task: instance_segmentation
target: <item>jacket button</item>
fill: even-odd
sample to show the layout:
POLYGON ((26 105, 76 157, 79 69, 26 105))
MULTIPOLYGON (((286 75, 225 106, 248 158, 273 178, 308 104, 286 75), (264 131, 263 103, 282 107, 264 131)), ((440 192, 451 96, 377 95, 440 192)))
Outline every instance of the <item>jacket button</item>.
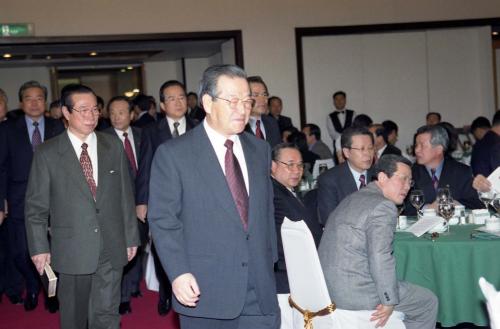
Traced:
POLYGON ((98 228, 95 228, 94 231, 95 232, 97 233, 98 232, 98 228))
POLYGON ((246 240, 249 240, 250 236, 248 233, 246 236, 246 240))
POLYGON ((242 262, 242 267, 247 267, 247 263, 246 262, 242 262))
POLYGON ((98 209, 96 209, 96 213, 99 214, 100 210, 98 209))

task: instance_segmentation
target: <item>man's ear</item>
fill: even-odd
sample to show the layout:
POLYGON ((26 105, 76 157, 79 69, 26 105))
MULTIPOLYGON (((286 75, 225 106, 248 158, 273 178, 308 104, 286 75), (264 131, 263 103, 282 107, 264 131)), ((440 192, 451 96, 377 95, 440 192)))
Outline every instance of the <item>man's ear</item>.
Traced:
POLYGON ((213 105, 213 100, 211 96, 207 94, 204 94, 202 97, 202 102, 201 102, 206 113, 211 113, 212 103, 213 105))
POLYGON ((345 159, 349 159, 350 157, 350 149, 348 148, 342 148, 342 152, 345 159))
POLYGON ((386 174, 387 173, 381 172, 380 171, 377 175, 377 180, 382 184, 386 182, 389 178, 386 174))
POLYGON ((67 107, 66 106, 62 106, 62 113, 65 119, 68 120, 69 120, 70 114, 70 113, 67 107))

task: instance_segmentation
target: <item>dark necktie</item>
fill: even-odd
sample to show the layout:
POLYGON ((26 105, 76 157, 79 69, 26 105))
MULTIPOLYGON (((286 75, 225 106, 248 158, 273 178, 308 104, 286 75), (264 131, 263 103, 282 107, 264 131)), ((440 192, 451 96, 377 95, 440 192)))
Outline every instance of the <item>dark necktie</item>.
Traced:
POLYGON ((245 186, 244 178, 238 161, 233 152, 233 141, 227 139, 224 145, 227 149, 225 156, 225 167, 226 179, 238 211, 245 231, 247 230, 248 226, 248 195, 245 186))
POLYGON ((124 132, 123 134, 124 140, 124 146, 125 152, 132 168, 135 171, 133 172, 137 172, 137 167, 133 151, 132 146, 129 139, 128 138, 128 133, 124 132))
POLYGON ((32 136, 32 146, 33 152, 35 151, 36 147, 42 143, 41 134, 39 128, 38 129, 39 123, 35 121, 33 121, 34 130, 32 136))
POLYGON ((261 120, 257 120, 256 123, 256 127, 255 136, 260 139, 264 139, 264 136, 260 126, 261 126, 261 120))
POLYGON ((174 128, 173 135, 172 133, 173 138, 176 138, 180 136, 178 129, 178 126, 181 124, 178 122, 174 122, 173 124, 174 128))
POLYGON ((362 175, 360 175, 359 179, 360 185, 360 189, 364 187, 366 187, 366 183, 365 176, 363 173, 362 175))
POLYGON ((88 144, 84 143, 81 146, 82 150, 80 158, 80 163, 85 177, 92 194, 95 201, 96 195, 96 184, 93 177, 93 170, 91 160, 87 150, 88 146, 88 144))
POLYGON ((438 188, 439 180, 436 175, 436 171, 435 169, 431 169, 431 173, 432 183, 435 190, 439 189, 438 188))

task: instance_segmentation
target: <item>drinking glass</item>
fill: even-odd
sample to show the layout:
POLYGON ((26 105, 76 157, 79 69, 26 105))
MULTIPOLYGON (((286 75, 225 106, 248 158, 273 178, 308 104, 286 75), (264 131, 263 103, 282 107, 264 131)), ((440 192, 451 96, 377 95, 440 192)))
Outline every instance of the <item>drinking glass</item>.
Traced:
POLYGON ((449 188, 447 187, 443 187, 445 188, 438 188, 437 190, 436 199, 438 202, 439 204, 440 200, 446 200, 451 198, 451 193, 449 188))
POLYGON ((443 199, 439 200, 438 205, 438 214, 446 220, 447 224, 447 231, 449 234, 449 220, 454 216, 455 210, 455 206, 454 202, 452 198, 443 199))
POLYGON ((498 217, 500 217, 500 194, 497 194, 493 200, 492 200, 491 204, 494 209, 495 209, 496 213, 495 215, 498 217))
POLYGON ((489 206, 492 202, 492 201, 496 199, 495 197, 495 193, 493 191, 483 192, 478 191, 478 195, 480 200, 484 204, 486 209, 488 209, 488 204, 489 206))
POLYGON ((417 211, 417 219, 420 219, 420 209, 424 204, 425 200, 424 199, 424 195, 422 191, 423 190, 416 189, 412 191, 410 195, 410 202, 417 211))

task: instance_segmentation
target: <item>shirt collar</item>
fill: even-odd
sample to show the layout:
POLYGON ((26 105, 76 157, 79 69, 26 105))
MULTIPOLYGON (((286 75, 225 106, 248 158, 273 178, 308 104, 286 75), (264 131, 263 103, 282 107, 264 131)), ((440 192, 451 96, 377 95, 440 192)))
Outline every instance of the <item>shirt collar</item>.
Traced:
MULTIPOLYGON (((439 165, 435 168, 435 174, 438 179, 440 178, 444 164, 444 158, 439 165)), ((430 176, 431 178, 432 176, 431 168, 426 166, 426 169, 430 176)))

